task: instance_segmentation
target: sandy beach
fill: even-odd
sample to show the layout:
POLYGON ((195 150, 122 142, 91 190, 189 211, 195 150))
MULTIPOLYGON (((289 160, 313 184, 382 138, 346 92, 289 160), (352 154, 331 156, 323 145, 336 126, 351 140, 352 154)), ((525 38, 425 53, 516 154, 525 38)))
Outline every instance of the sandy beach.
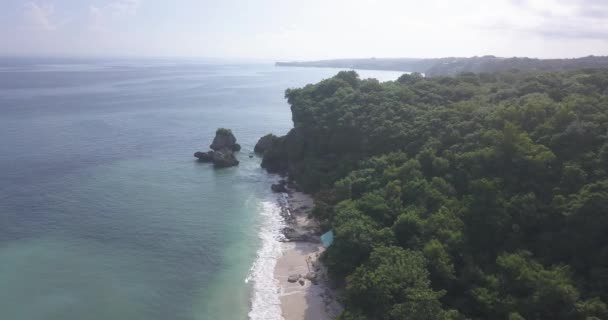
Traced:
POLYGON ((282 254, 277 261, 275 269, 275 277, 279 284, 279 291, 282 316, 284 320, 328 320, 336 318, 341 313, 341 307, 336 301, 336 294, 328 285, 326 271, 318 259, 324 249, 319 240, 319 227, 316 221, 308 216, 314 205, 311 196, 298 192, 290 192, 285 199, 287 203, 282 204, 289 212, 283 212, 290 232, 285 232, 288 241, 282 243, 282 254))

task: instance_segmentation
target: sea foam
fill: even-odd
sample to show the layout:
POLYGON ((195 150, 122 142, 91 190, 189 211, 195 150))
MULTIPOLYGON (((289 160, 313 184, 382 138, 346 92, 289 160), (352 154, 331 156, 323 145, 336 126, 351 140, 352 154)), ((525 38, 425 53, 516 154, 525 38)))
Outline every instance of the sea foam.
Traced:
POLYGON ((262 220, 259 235, 261 242, 260 248, 257 252, 257 257, 245 282, 251 282, 253 286, 251 305, 251 310, 249 313, 249 319, 254 320, 282 320, 281 309, 279 297, 279 286, 277 281, 274 276, 275 267, 282 250, 280 239, 281 240, 283 236, 281 231, 284 226, 284 221, 280 213, 280 206, 275 202, 261 202, 261 212, 262 220))

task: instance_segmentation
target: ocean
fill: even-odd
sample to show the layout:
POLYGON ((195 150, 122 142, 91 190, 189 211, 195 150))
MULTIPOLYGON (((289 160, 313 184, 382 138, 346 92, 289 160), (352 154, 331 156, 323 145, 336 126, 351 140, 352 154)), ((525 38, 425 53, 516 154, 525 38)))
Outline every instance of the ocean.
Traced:
MULTIPOLYGON (((283 68, 261 63, 220 63, 201 60, 136 59, 16 58, 0 58, 0 318, 14 320, 108 320, 281 319, 271 270, 281 223, 276 200, 268 187, 278 178, 261 170, 259 157, 249 157, 258 138, 268 133, 285 134, 292 126, 290 109, 284 98, 284 90, 331 77, 337 69, 283 68), (192 155, 196 151, 206 151, 218 127, 231 128, 243 148, 238 157, 239 167, 217 170, 208 164, 197 163, 192 155)), ((401 73, 384 71, 360 71, 361 77, 395 80, 401 73)))

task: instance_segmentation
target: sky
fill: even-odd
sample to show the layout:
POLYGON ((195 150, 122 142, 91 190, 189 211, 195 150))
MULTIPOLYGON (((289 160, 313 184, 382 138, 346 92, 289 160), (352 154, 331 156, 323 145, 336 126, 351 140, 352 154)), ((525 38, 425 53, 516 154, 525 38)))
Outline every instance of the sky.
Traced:
POLYGON ((184 57, 282 60, 308 60, 333 58, 474 56, 491 55, 508 57, 519 56, 546 58, 567 58, 591 55, 608 55, 608 0, 305 0, 79 0, 1 0, 0 5, 0 55, 120 56, 184 57))

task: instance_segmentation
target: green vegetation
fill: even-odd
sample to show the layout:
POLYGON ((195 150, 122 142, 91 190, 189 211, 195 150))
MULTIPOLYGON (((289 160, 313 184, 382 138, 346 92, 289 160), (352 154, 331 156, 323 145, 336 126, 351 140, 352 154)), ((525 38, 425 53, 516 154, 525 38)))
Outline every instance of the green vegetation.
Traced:
POLYGON ((608 70, 581 70, 562 73, 521 73, 463 74, 453 77, 424 78, 418 74, 404 75, 395 82, 380 83, 374 79, 361 80, 355 72, 341 72, 334 77, 300 89, 287 90, 286 96, 292 108, 294 127, 288 135, 274 140, 264 156, 264 165, 271 171, 287 171, 305 190, 316 194, 315 214, 327 228, 335 231, 335 242, 326 252, 324 259, 333 278, 344 287, 345 309, 342 320, 367 319, 608 319, 608 87, 608 70))
POLYGON ((216 131, 216 135, 232 135, 232 133, 231 129, 223 128, 218 128, 216 131))

